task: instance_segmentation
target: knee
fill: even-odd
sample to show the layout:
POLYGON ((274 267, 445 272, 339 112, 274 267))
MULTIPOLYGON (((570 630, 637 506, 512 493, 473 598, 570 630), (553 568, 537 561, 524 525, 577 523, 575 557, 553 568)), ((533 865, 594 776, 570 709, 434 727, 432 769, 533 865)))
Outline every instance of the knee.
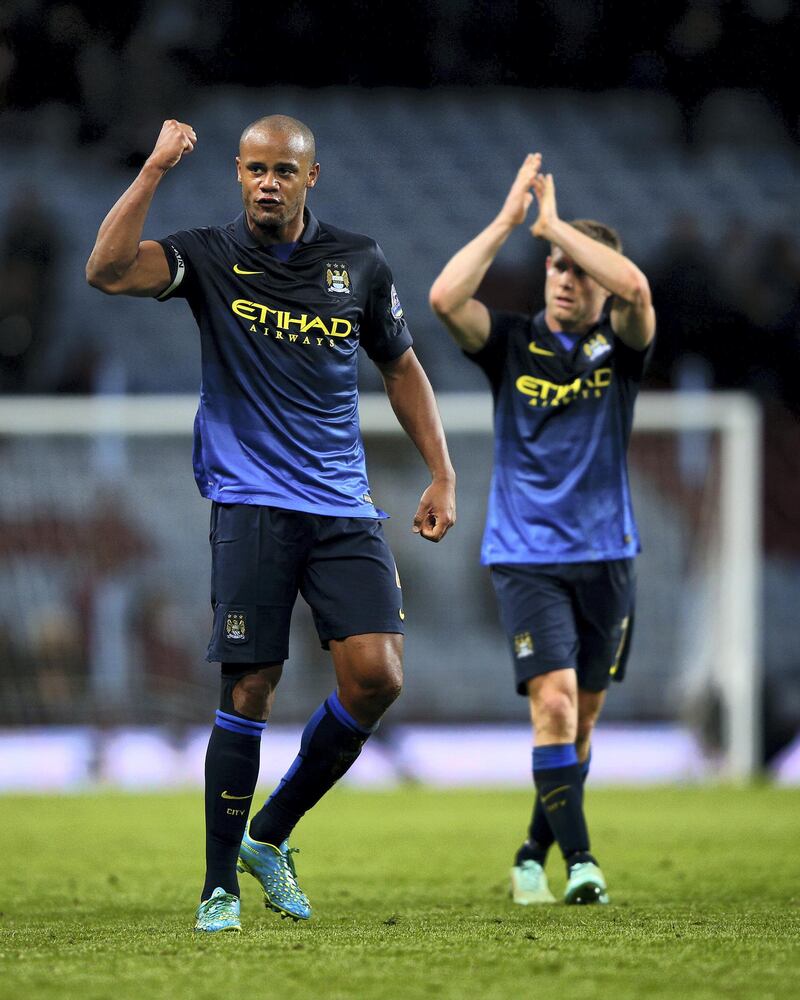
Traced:
POLYGON ((268 707, 269 687, 258 675, 248 675, 235 683, 233 694, 233 700, 235 709, 245 716, 260 719, 266 719, 268 707))
POLYGON ((370 702, 373 706, 385 712, 401 693, 403 681, 402 668, 399 663, 384 665, 384 669, 360 685, 360 694, 363 700, 370 702))
POLYGON ((561 737, 574 738, 576 722, 576 706, 567 692, 557 690, 541 691, 534 705, 534 719, 536 727, 561 737))
POLYGON ((377 715, 383 714, 400 695, 403 682, 402 663, 394 658, 375 669, 350 680, 347 685, 349 697, 352 701, 369 709, 377 715))
POLYGON ((282 669, 281 665, 274 665, 243 674, 231 676, 231 672, 223 665, 223 700, 245 717, 265 721, 269 716, 275 691, 282 669))

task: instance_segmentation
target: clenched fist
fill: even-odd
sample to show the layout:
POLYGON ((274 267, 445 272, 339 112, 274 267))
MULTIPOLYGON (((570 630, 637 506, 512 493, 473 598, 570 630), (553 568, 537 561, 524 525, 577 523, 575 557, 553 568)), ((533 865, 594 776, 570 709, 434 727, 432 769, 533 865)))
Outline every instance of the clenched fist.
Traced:
POLYGON ((165 172, 176 165, 183 155, 192 151, 197 141, 196 133, 190 125, 171 119, 164 122, 154 148, 147 161, 165 172))

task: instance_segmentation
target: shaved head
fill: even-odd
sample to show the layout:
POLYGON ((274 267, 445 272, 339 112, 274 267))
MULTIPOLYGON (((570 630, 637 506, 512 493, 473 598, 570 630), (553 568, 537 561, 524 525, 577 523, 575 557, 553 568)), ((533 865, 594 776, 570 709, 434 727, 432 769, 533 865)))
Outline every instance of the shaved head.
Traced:
POLYGON ((284 115, 271 115, 256 120, 245 128, 240 139, 239 154, 236 158, 237 178, 242 187, 243 204, 250 232, 263 244, 295 242, 303 231, 306 194, 316 183, 321 169, 315 161, 315 141, 312 131, 302 122, 284 115))
POLYGON ((314 164, 316 154, 314 134, 305 124, 294 118, 283 115, 269 115, 261 118, 246 126, 240 138, 240 151, 243 144, 248 140, 264 138, 269 135, 278 136, 285 140, 298 157, 307 158, 307 163, 314 164))

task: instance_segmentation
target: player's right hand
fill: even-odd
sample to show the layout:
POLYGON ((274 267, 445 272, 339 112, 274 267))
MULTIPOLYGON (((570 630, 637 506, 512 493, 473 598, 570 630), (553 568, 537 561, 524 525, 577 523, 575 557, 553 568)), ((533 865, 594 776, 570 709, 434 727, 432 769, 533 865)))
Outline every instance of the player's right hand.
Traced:
POLYGON ((534 196, 531 189, 535 178, 538 174, 542 160, 542 154, 537 152, 527 155, 517 174, 498 217, 505 224, 515 226, 524 222, 534 196))
POLYGON ((175 166, 184 154, 192 152, 197 141, 196 133, 190 125, 171 119, 164 122, 154 148, 148 159, 148 163, 166 171, 175 166))

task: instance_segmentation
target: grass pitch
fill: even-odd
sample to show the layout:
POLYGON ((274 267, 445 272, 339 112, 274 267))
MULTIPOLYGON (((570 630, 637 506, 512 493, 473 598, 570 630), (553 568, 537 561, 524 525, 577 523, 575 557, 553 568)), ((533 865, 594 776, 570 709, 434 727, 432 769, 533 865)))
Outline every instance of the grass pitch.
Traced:
MULTIPOLYGON (((0 998, 73 1000, 220 1000, 231 997, 331 1000, 579 998, 788 998, 797 995, 800 930, 800 792, 758 787, 745 790, 709 789, 588 790, 588 810, 594 845, 608 880, 613 904, 607 907, 516 907, 507 897, 507 871, 526 824, 532 796, 518 792, 438 792, 415 788, 377 794, 336 789, 303 821, 292 843, 301 848, 297 870, 316 912, 309 923, 293 924, 263 910, 255 880, 242 876, 243 934, 196 938, 190 932, 202 874, 202 795, 0 797, 0 998)), ((559 857, 547 865, 557 895, 565 882, 559 857)))

